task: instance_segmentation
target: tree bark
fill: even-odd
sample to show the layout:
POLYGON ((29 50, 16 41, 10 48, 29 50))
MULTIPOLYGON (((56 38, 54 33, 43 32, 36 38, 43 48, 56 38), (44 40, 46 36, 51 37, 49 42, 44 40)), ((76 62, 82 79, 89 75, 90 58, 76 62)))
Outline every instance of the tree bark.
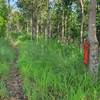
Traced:
POLYGON ((88 33, 88 37, 90 45, 89 61, 89 69, 91 73, 93 76, 94 80, 97 80, 98 76, 98 69, 99 63, 99 59, 98 54, 99 56, 98 51, 98 41, 96 35, 96 0, 90 0, 90 4, 89 15, 89 20, 88 33))
POLYGON ((81 24, 80 37, 81 43, 80 47, 82 48, 83 38, 83 33, 84 21, 84 7, 83 0, 78 0, 80 1, 81 11, 82 16, 81 20, 81 24))
POLYGON ((47 40, 48 34, 48 27, 45 27, 44 30, 43 34, 44 32, 45 34, 45 40, 47 40))
POLYGON ((27 31, 26 29, 27 33, 29 33, 29 21, 27 19, 27 23, 26 27, 27 31))
POLYGON ((39 25, 37 20, 36 30, 37 36, 38 39, 39 35, 39 25))
POLYGON ((32 13, 32 38, 33 40, 36 36, 37 30, 37 23, 38 17, 37 19, 38 15, 37 4, 37 0, 35 1, 36 2, 32 1, 32 8, 33 6, 32 13), (35 4, 34 5, 34 3, 35 3, 35 4))
POLYGON ((32 12, 32 39, 36 38, 35 37, 36 31, 35 25, 34 14, 32 12))
POLYGON ((47 22, 48 26, 48 38, 51 38, 51 18, 50 9, 50 5, 49 0, 48 1, 48 18, 47 22))
POLYGON ((11 13, 10 0, 7 1, 8 5, 8 16, 7 21, 8 19, 7 28, 7 38, 9 38, 9 33, 11 29, 11 21, 10 23, 11 19, 11 14, 9 13, 11 13))
POLYGON ((64 23, 64 11, 63 9, 62 16, 62 31, 61 36, 63 41, 64 37, 64 32, 65 30, 64 27, 65 29, 64 25, 65 21, 64 23))

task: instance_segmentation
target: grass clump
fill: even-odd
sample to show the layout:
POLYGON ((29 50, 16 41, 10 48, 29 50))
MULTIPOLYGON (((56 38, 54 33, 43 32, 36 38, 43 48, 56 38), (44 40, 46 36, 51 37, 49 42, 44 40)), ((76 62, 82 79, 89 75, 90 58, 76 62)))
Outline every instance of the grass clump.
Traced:
POLYGON ((8 74, 10 65, 12 60, 14 59, 14 50, 12 49, 10 44, 8 43, 10 42, 2 38, 0 38, 0 77, 3 77, 3 79, 5 75, 6 76, 8 74))
POLYGON ((6 88, 5 83, 2 81, 0 81, 0 100, 8 100, 8 92, 6 88))
MULTIPOLYGON (((52 40, 48 42, 43 40, 39 40, 38 42, 34 40, 35 41, 31 41, 27 40, 29 41, 24 41, 24 42, 20 44, 20 54, 18 62, 18 66, 24 81, 24 87, 23 85, 26 94, 28 98, 28 100, 97 100, 99 99, 98 94, 100 90, 100 86, 99 84, 97 85, 92 84, 92 80, 83 63, 83 54, 81 53, 79 48, 75 44, 63 45, 63 46, 55 40, 52 40)), ((99 82, 100 81, 96 82, 99 83, 99 82)))

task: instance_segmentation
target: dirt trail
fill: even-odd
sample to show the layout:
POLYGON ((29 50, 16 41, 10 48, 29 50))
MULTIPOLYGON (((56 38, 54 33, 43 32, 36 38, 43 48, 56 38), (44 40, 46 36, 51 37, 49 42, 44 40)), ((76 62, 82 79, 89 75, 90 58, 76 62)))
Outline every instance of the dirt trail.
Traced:
POLYGON ((7 80, 6 81, 6 85, 9 92, 9 94, 10 100, 27 100, 24 95, 23 89, 22 86, 23 85, 22 82, 20 75, 16 66, 17 65, 18 55, 18 48, 16 47, 14 47, 16 55, 16 56, 12 63, 9 76, 7 80))

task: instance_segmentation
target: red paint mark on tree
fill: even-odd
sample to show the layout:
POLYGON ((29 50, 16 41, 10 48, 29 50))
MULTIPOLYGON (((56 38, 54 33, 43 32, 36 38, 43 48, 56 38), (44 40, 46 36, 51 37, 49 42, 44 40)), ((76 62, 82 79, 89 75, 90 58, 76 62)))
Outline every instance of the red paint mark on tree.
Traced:
POLYGON ((89 46, 90 48, 88 40, 85 40, 84 43, 83 47, 84 49, 84 64, 86 64, 86 66, 89 62, 89 46))

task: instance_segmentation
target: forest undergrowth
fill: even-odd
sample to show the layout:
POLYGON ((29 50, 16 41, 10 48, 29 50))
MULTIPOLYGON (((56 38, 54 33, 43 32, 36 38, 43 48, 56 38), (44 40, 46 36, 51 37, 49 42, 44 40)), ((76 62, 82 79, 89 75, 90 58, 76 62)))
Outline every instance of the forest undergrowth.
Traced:
MULTIPOLYGON (((16 42, 19 49, 19 58, 17 62, 17 67, 21 76, 23 80, 24 85, 23 86, 24 92, 28 99, 29 100, 100 100, 100 79, 99 77, 98 81, 94 84, 92 79, 88 71, 88 67, 83 64, 83 53, 80 49, 78 45, 76 43, 62 44, 56 40, 51 40, 47 41, 42 39, 37 40, 20 40, 16 42)), ((11 63, 13 60, 15 56, 15 54, 14 50, 8 40, 2 39, 0 39, 0 99, 3 100, 2 98, 7 98, 9 91, 7 91, 4 81, 4 80, 8 78, 9 70, 10 72, 11 63)))
POLYGON ((62 44, 55 40, 46 41, 42 39, 41 41, 41 39, 37 41, 35 40, 33 41, 29 40, 22 42, 19 43, 19 50, 20 54, 18 62, 18 67, 22 76, 24 82, 24 86, 23 86, 25 93, 28 98, 28 100, 100 100, 100 80, 94 84, 88 71, 88 69, 83 63, 83 54, 80 50, 79 46, 74 43, 68 45, 66 44, 62 45, 62 44))

